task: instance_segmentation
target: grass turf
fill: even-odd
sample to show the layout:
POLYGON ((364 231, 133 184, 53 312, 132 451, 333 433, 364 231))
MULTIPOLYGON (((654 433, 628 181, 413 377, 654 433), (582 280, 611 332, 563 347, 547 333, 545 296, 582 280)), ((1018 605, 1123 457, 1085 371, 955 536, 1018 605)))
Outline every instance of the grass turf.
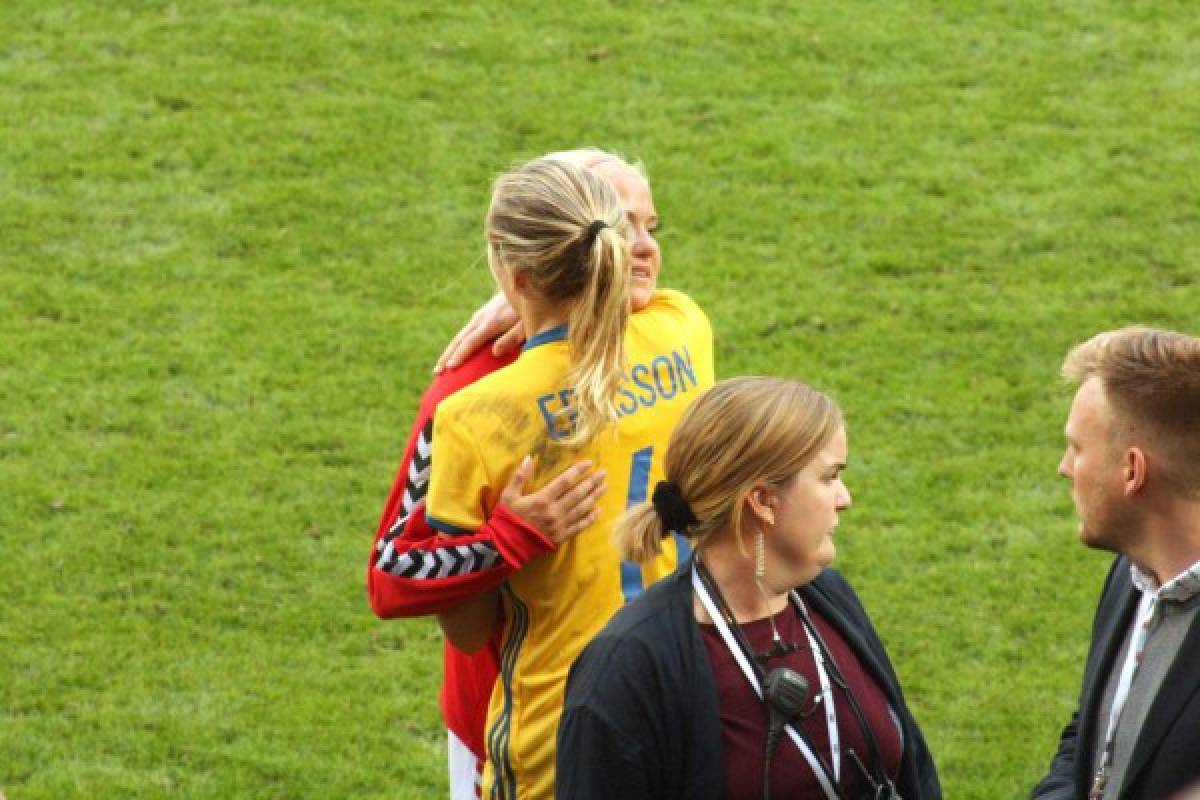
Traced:
POLYGON ((435 704, 440 641, 432 622, 378 623, 368 613, 362 583, 369 541, 417 398, 440 345, 489 289, 479 228, 491 176, 512 161, 586 142, 645 160, 664 221, 665 283, 688 290, 708 309, 718 334, 718 374, 769 373, 803 377, 835 393, 850 419, 854 508, 843 521, 839 560, 873 613, 938 760, 949 798, 1021 796, 1044 769, 1076 693, 1091 609, 1107 559, 1078 545, 1067 490, 1054 476, 1068 396, 1055 375, 1066 347, 1098 330, 1136 321, 1197 331, 1196 123, 1200 110, 1200 20, 1186 2, 860 2, 825 8, 776 3, 577 3, 567 10, 530 3, 427 6, 362 2, 10 2, 0 13, 0 500, 0 785, 10 798, 444 797, 443 740, 435 704))

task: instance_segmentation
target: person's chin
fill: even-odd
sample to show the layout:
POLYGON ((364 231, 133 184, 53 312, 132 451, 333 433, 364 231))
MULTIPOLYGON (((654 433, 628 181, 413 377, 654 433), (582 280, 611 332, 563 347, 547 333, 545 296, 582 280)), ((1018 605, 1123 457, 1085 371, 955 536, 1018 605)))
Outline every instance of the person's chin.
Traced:
POLYGON ((818 548, 812 555, 810 562, 810 573, 802 583, 806 583, 832 564, 835 558, 837 550, 831 536, 826 535, 825 539, 818 548))
POLYGON ((797 588, 806 585, 816 578, 825 568, 829 564, 826 562, 815 561, 806 566, 806 568, 799 570, 795 573, 793 578, 789 583, 789 588, 797 588))
POLYGON ((1079 528, 1078 536, 1081 543, 1091 549, 1111 551, 1116 550, 1113 546, 1104 536, 1089 528, 1082 522, 1079 528))
POLYGON ((648 285, 635 283, 631 289, 631 305, 632 309, 635 313, 644 309, 649 305, 654 296, 655 288, 652 284, 648 285))

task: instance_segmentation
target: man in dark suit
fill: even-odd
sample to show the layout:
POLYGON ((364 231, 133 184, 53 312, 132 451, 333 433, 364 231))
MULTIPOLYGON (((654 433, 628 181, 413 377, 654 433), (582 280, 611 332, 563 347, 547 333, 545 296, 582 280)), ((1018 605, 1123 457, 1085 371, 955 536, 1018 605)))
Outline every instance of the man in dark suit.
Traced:
POLYGON ((1033 800, 1166 800, 1200 780, 1200 338, 1138 327, 1101 334, 1073 349, 1064 362, 1063 375, 1079 385, 1066 424, 1066 449, 1058 470, 1070 483, 1084 545, 1117 553, 1097 607, 1078 709, 1065 729, 1047 775, 1032 791, 1033 800))

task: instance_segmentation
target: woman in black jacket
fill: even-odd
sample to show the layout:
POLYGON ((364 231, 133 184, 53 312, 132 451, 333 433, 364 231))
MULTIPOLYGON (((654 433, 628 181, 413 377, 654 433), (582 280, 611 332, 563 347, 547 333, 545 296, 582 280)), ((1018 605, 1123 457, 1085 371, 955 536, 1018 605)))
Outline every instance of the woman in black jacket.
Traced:
POLYGON ((657 485, 651 502, 633 508, 618 534, 624 557, 638 561, 654 556, 663 535, 684 534, 696 545, 694 559, 620 611, 576 661, 569 678, 559 731, 556 795, 564 800, 819 798, 825 800, 902 797, 906 800, 937 800, 942 796, 937 773, 920 730, 908 710, 884 648, 852 588, 828 565, 835 554, 833 538, 839 515, 852 501, 840 475, 846 464, 846 434, 839 410, 827 396, 799 382, 767 378, 739 378, 720 383, 691 405, 672 436, 666 456, 666 480, 657 485))

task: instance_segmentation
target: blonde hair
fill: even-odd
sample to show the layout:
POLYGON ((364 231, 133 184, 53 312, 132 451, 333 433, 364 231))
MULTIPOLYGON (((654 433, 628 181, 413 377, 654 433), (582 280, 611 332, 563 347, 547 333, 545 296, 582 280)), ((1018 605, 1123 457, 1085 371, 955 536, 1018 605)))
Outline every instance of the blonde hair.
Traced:
POLYGON ((647 179, 645 168, 641 161, 631 162, 619 154, 593 147, 582 147, 573 149, 553 152, 542 157, 566 162, 583 168, 596 170, 611 164, 631 171, 647 179))
POLYGON ((570 445, 583 443, 618 419, 615 398, 624 376, 624 332, 630 311, 630 260, 623 206, 612 184, 594 172, 562 159, 540 158, 502 175, 496 182, 485 222, 489 264, 494 272, 525 273, 530 286, 548 302, 569 310, 567 339, 571 360, 568 382, 575 396, 562 418, 571 431, 558 439, 570 445))
MULTIPOLYGON (((714 532, 730 530, 744 552, 741 519, 746 496, 758 485, 782 490, 817 454, 844 424, 840 410, 828 396, 801 382, 771 377, 742 377, 722 381, 701 395, 685 412, 670 438, 665 457, 665 480, 675 484, 697 521, 685 532, 699 545, 714 532)), ((661 540, 667 532, 652 502, 630 508, 617 530, 617 545, 624 559, 644 562, 661 553, 661 540)))
POLYGON ((1068 381, 1080 384, 1092 377, 1099 378, 1107 398, 1116 411, 1124 415, 1131 430, 1147 432, 1164 458, 1165 473, 1169 483, 1186 495, 1200 498, 1200 338, 1175 332, 1141 327, 1128 327, 1099 334, 1073 348, 1065 358, 1061 372, 1068 381))

